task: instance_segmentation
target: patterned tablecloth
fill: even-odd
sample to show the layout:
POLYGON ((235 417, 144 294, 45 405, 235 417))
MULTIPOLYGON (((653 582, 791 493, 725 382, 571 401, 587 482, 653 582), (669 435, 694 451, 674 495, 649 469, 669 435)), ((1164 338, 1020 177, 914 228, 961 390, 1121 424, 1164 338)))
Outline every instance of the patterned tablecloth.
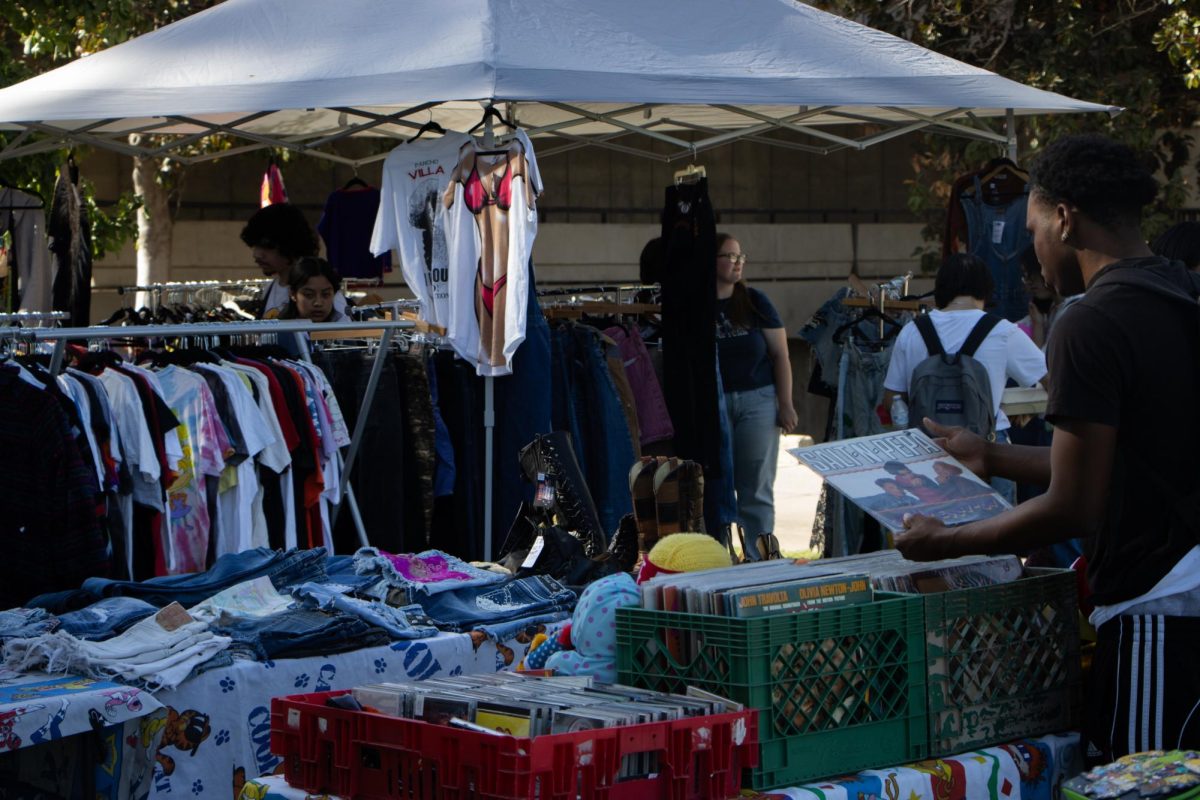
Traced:
MULTIPOLYGON (((1020 741, 971 753, 883 770, 872 770, 838 780, 779 790, 758 796, 762 799, 790 798, 796 800, 1005 800, 1058 800, 1061 783, 1082 769, 1078 733, 1020 741)), ((289 787, 281 776, 269 776, 246 783, 239 800, 334 800, 327 795, 314 795, 289 787)))
POLYGON ((247 780, 275 772, 281 760, 270 752, 270 697, 343 688, 390 680, 426 679, 436 676, 499 671, 513 668, 523 656, 528 643, 514 640, 498 645, 478 635, 444 633, 428 639, 394 642, 390 645, 320 657, 283 660, 266 663, 243 661, 193 677, 176 689, 155 694, 166 714, 126 726, 126 743, 130 748, 146 747, 161 736, 150 786, 130 786, 124 797, 181 800, 228 797, 237 798, 247 780))
POLYGON ((113 682, 79 677, 0 670, 0 773, 9 796, 19 796, 35 787, 58 796, 78 796, 85 789, 95 797, 122 797, 120 786, 145 785, 151 771, 148 747, 139 752, 123 742, 124 722, 136 729, 138 720, 161 714, 162 705, 148 692, 113 682), (95 732, 93 736, 78 735, 95 732))
POLYGON ((1062 783, 1084 769, 1079 734, 1072 733, 1025 740, 950 757, 928 760, 901 767, 865 771, 848 777, 764 793, 763 798, 795 800, 1059 800, 1062 783))

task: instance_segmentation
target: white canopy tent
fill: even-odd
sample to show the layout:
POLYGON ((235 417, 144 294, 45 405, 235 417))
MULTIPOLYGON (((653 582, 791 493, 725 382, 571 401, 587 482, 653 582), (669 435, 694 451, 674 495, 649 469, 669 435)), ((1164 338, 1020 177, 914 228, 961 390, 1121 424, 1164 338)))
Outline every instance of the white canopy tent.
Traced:
POLYGON ((331 151, 330 144, 352 134, 405 139, 430 118, 449 130, 466 130, 478 121, 481 104, 498 104, 508 121, 535 135, 556 134, 570 143, 539 153, 540 157, 590 144, 671 162, 738 139, 823 153, 845 148, 859 149, 923 128, 1015 147, 1013 115, 1121 110, 1032 88, 791 0, 340 0, 229 0, 209 10, 0 91, 0 127, 20 130, 0 153, 0 160, 82 143, 134 155, 175 155, 187 163, 272 146, 355 165, 385 156, 355 160, 331 151), (179 149, 213 133, 239 140, 234 149, 206 155, 181 155, 179 149), (669 143, 669 152, 656 152, 616 141, 633 134, 669 143), (984 122, 988 117, 1007 117, 1005 134, 984 122), (159 134, 139 145, 129 143, 132 133, 159 134), (787 130, 803 136, 783 141, 767 134, 787 130))

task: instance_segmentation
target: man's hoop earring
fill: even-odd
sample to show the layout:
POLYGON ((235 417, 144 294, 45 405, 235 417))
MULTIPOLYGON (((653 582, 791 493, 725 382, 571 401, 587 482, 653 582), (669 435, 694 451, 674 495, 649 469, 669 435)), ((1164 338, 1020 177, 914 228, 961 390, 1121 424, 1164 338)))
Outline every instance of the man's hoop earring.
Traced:
POLYGON ((1068 240, 1068 233, 1064 231, 1060 236, 1060 240, 1065 244, 1068 240))

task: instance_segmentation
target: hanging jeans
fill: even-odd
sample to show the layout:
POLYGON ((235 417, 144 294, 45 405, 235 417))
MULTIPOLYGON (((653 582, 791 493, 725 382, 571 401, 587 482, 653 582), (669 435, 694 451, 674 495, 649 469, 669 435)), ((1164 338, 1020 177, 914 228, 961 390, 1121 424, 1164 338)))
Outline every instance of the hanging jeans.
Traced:
POLYGON ((442 630, 468 630, 477 625, 492 625, 539 614, 551 614, 572 609, 577 599, 576 594, 552 578, 542 575, 508 581, 498 586, 470 587, 430 596, 420 596, 417 601, 442 630))
POLYGON ((1031 239, 1025 227, 1026 218, 1027 194, 1004 206, 993 206, 984 202, 981 184, 976 176, 974 195, 959 198, 966 216, 968 232, 968 252, 980 258, 989 266, 993 280, 993 293, 987 308, 1013 322, 1019 321, 1028 314, 1028 296, 1023 285, 1020 258, 1022 251, 1030 245, 1031 239))
POLYGON ((626 417, 601 344, 599 331, 579 324, 571 329, 574 339, 577 367, 575 400, 576 412, 586 443, 581 460, 605 536, 611 537, 616 531, 621 517, 632 512, 632 501, 628 485, 629 470, 635 459, 633 444, 626 417))
POLYGON ((744 529, 748 553, 752 558, 758 554, 754 544, 760 535, 774 533, 775 522, 774 501, 774 485, 779 450, 780 430, 777 424, 777 407, 775 386, 770 385, 756 389, 724 393, 727 415, 732 432, 733 456, 733 473, 738 521, 744 529))
MULTIPOLYGON (((532 502, 535 486, 523 478, 517 454, 539 434, 551 433, 551 352, 550 331, 537 299, 533 266, 531 262, 525 339, 511 360, 512 375, 494 378, 495 420, 493 461, 494 467, 492 533, 493 550, 498 549, 522 502, 532 502)), ((484 553, 485 561, 495 557, 494 553, 484 553)))
POLYGON ((724 541, 725 527, 738 521, 738 510, 735 489, 735 464, 733 430, 728 411, 727 396, 724 391, 718 362, 716 368, 718 387, 718 418, 720 429, 720 472, 706 470, 704 476, 704 514, 707 533, 724 541))

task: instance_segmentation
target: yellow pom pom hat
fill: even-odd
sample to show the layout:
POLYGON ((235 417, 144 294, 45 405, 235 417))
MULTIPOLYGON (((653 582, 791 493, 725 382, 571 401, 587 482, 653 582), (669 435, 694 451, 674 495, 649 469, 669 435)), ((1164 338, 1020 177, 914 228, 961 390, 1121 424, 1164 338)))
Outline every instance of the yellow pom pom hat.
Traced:
POLYGON ((724 545, 710 535, 703 533, 675 533, 662 538, 649 552, 639 573, 637 582, 641 583, 658 574, 669 574, 698 571, 732 566, 731 558, 724 545))

